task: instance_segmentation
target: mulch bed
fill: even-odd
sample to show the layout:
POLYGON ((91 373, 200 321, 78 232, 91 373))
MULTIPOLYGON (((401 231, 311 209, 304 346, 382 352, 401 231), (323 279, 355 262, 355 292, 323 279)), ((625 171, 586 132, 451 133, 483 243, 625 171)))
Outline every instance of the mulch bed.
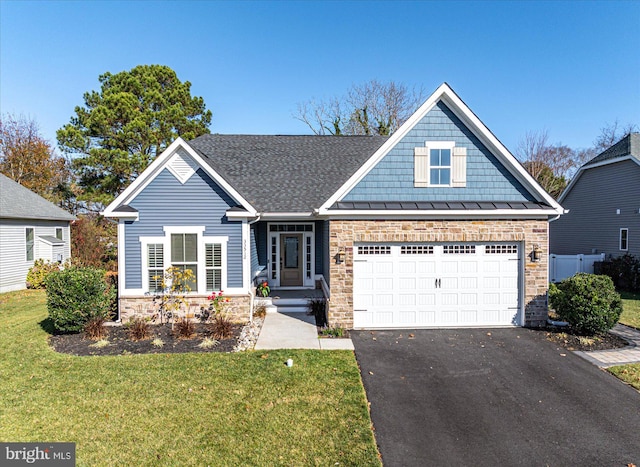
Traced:
POLYGON ((62 334, 50 336, 49 344, 58 352, 80 356, 105 355, 145 354, 203 352, 230 352, 234 349, 243 326, 239 324, 234 324, 232 337, 225 339, 216 339, 220 342, 214 347, 203 348, 199 346, 206 337, 213 337, 207 325, 198 323, 196 327, 196 333, 192 338, 186 339, 174 336, 170 325, 156 325, 150 326, 150 338, 137 341, 130 339, 128 329, 124 326, 107 326, 108 334, 105 339, 110 343, 103 347, 95 347, 96 341, 86 338, 84 333, 76 334, 62 334), (152 341, 158 337, 165 343, 160 347, 153 346, 152 341))
POLYGON ((616 335, 609 333, 600 336, 590 337, 580 336, 568 330, 557 328, 548 328, 545 332, 547 339, 557 344, 570 351, 584 351, 607 350, 625 347, 629 345, 626 340, 616 335))

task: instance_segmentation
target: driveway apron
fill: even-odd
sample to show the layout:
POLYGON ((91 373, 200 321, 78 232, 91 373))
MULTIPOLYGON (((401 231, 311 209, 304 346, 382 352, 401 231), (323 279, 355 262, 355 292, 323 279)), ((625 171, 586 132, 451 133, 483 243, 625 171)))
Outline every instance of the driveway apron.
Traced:
POLYGON ((588 362, 546 340, 543 332, 520 328, 492 329, 353 331, 351 335, 371 410, 376 437, 385 466, 471 465, 476 466, 605 466, 640 464, 640 393, 588 362))

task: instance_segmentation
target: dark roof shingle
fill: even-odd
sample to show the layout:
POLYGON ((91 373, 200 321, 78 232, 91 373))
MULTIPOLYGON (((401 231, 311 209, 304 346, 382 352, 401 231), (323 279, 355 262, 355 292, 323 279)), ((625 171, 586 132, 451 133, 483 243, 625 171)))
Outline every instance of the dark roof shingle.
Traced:
POLYGON ((624 137, 624 138, 595 157, 585 164, 583 167, 588 167, 588 166, 609 160, 630 155, 640 160, 640 133, 630 133, 624 137))
POLYGON ((259 212, 310 212, 318 208, 325 202, 387 141, 387 137, 375 136, 329 136, 227 135, 212 134, 201 136, 187 143, 198 152, 209 165, 232 186, 259 212))

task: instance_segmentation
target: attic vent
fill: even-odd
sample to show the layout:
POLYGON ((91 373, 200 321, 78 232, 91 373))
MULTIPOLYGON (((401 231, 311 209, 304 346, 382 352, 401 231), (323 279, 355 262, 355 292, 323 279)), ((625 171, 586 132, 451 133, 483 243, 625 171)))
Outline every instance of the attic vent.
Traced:
POLYGON ((167 166, 168 170, 173 174, 180 183, 184 184, 196 171, 198 167, 196 163, 192 158, 185 154, 176 153, 169 162, 167 166))

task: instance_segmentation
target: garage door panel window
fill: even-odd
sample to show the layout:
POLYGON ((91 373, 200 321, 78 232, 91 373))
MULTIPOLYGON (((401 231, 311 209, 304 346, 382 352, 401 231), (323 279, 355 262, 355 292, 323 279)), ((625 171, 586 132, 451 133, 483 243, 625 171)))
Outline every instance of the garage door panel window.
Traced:
POLYGON ((517 254, 517 245, 510 244, 508 245, 503 245, 498 244, 494 245, 485 245, 485 254, 517 254))
POLYGON ((358 247, 358 255, 391 255, 391 247, 388 245, 363 245, 358 247))
POLYGON ((430 245, 402 245, 400 251, 400 255, 432 255, 434 252, 434 247, 430 245))
POLYGON ((443 245, 443 254, 476 254, 476 245, 463 245, 457 244, 459 245, 443 245))

